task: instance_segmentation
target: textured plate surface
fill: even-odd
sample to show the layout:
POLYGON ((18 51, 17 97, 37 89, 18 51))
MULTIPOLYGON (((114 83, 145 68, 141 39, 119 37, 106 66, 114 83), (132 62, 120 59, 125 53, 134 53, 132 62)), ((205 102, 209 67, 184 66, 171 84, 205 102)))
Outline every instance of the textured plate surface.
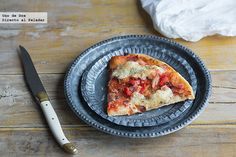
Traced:
POLYGON ((209 96, 211 92, 211 82, 210 75, 208 71, 201 60, 190 50, 183 46, 172 41, 167 39, 154 36, 138 35, 130 35, 124 36, 117 37, 100 42, 91 47, 86 50, 79 56, 75 60, 70 67, 66 75, 65 80, 65 95, 67 99, 69 105, 78 117, 80 118, 88 124, 104 132, 114 135, 126 137, 137 138, 155 137, 165 135, 176 131, 182 128, 192 122, 203 110, 206 107, 209 96), (191 107, 189 107, 177 117, 172 120, 168 122, 153 126, 147 127, 130 127, 118 125, 103 118, 94 112, 87 104, 83 99, 80 91, 81 81, 81 77, 86 68, 91 65, 95 63, 99 59, 111 52, 117 51, 117 47, 122 47, 125 49, 133 49, 142 46, 147 48, 152 49, 158 48, 172 52, 177 54, 187 61, 193 70, 197 79, 196 99, 192 103, 191 107))
POLYGON ((127 116, 108 116, 106 111, 107 103, 107 95, 108 71, 108 63, 112 56, 122 55, 126 54, 135 53, 139 53, 146 54, 153 57, 163 61, 170 65, 176 70, 190 83, 193 88, 194 93, 196 93, 197 86, 197 82, 195 74, 193 70, 186 60, 174 52, 170 51, 165 48, 160 48, 156 45, 155 49, 151 48, 150 49, 142 46, 141 42, 139 47, 129 48, 117 47, 118 50, 109 53, 100 59, 96 62, 92 64, 91 68, 87 68, 82 78, 81 85, 81 90, 83 97, 87 102, 89 107, 99 115, 104 118, 114 123, 121 125, 134 127, 138 127, 159 125, 170 121, 179 116, 192 105, 193 101, 191 100, 186 101, 177 103, 172 105, 165 106, 158 109, 153 110, 138 114, 127 116))

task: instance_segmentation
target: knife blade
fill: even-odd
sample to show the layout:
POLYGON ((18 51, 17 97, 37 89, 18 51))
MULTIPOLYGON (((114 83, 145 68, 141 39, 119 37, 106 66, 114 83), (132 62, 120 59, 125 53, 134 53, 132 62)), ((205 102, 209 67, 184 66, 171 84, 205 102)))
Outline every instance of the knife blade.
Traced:
POLYGON ((34 97, 37 97, 38 93, 43 92, 47 93, 46 92, 46 90, 45 90, 41 81, 34 66, 30 56, 29 55, 25 48, 21 46, 18 47, 20 47, 21 57, 22 62, 24 70, 26 82, 28 86, 32 93, 33 93, 34 97))
POLYGON ((65 136, 57 116, 50 102, 50 100, 44 87, 40 79, 36 70, 29 54, 25 48, 23 46, 19 45, 20 52, 20 56, 24 71, 24 74, 26 83, 32 94, 38 101, 48 123, 50 129, 55 138, 62 148, 67 152, 72 154, 76 154, 78 151, 75 146, 71 143, 69 141, 65 136))

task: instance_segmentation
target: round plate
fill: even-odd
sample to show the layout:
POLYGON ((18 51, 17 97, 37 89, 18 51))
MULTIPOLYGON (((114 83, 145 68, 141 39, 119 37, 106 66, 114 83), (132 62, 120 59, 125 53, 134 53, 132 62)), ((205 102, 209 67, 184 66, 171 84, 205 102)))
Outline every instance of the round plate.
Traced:
POLYGON ((65 95, 69 105, 78 117, 80 118, 88 124, 104 132, 114 135, 126 137, 138 138, 155 137, 165 135, 176 131, 182 128, 192 122, 203 110, 206 107, 209 96, 211 92, 211 82, 210 75, 208 71, 205 67, 202 61, 190 50, 179 44, 167 39, 154 36, 138 35, 130 35, 124 36, 117 37, 100 42, 91 47, 86 50, 79 56, 75 60, 70 67, 66 75, 64 84, 65 86, 65 95), (127 49, 131 48, 133 49, 142 46, 149 49, 154 49, 158 47, 163 50, 176 53, 184 59, 188 61, 188 63, 192 68, 194 72, 197 79, 197 87, 196 92, 195 99, 190 107, 189 107, 177 117, 170 121, 162 124, 148 127, 130 127, 118 125, 103 118, 94 112, 87 104, 83 99, 80 89, 81 89, 81 77, 86 68, 108 53, 116 51, 118 47, 122 47, 127 49))
POLYGON ((196 93, 197 86, 197 82, 195 74, 193 70, 189 64, 187 60, 186 60, 175 52, 160 48, 158 45, 154 48, 149 49, 142 46, 142 43, 135 43, 141 45, 138 47, 123 48, 122 46, 117 47, 117 51, 112 51, 107 54, 103 57, 92 64, 91 68, 87 68, 84 73, 82 78, 81 85, 81 92, 83 97, 88 104, 89 107, 99 115, 105 119, 117 124, 126 126, 135 127, 151 126, 158 125, 169 122, 176 118, 191 106, 193 102, 192 100, 185 101, 170 105, 162 107, 158 109, 153 110, 138 114, 126 116, 108 116, 106 111, 107 105, 107 97, 108 71, 108 63, 112 56, 123 55, 127 54, 140 53, 148 55, 163 61, 170 65, 182 75, 191 85, 193 89, 194 93, 196 93))

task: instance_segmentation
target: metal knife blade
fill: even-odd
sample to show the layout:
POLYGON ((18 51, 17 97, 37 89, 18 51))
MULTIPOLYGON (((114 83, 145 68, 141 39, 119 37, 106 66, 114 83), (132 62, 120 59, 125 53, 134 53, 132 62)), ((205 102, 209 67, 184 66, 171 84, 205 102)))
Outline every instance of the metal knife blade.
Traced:
POLYGON ((24 70, 24 75, 28 86, 31 91, 36 99, 37 97, 37 95, 41 92, 45 92, 46 94, 46 90, 45 90, 41 81, 36 70, 29 54, 26 49, 22 46, 21 45, 19 46, 20 50, 20 54, 24 70))

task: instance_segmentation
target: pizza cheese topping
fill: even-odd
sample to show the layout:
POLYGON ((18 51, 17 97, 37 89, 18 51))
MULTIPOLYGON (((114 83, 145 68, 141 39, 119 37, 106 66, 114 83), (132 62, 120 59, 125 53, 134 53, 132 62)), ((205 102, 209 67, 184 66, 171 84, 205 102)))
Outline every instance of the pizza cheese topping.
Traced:
POLYGON ((130 103, 129 101, 130 106, 137 106, 139 105, 145 107, 145 109, 151 109, 157 106, 157 104, 163 104, 167 103, 171 101, 176 101, 180 99, 181 98, 177 95, 174 95, 172 91, 169 87, 165 86, 160 90, 158 90, 149 97, 148 98, 143 95, 142 94, 138 92, 134 92, 132 97, 131 98, 130 103))
POLYGON ((123 79, 131 76, 137 78, 146 79, 146 77, 157 71, 160 71, 158 72, 163 73, 164 71, 163 69, 155 65, 140 65, 140 63, 133 61, 128 61, 124 64, 119 66, 113 71, 112 76, 115 77, 120 78, 118 79, 123 79))

